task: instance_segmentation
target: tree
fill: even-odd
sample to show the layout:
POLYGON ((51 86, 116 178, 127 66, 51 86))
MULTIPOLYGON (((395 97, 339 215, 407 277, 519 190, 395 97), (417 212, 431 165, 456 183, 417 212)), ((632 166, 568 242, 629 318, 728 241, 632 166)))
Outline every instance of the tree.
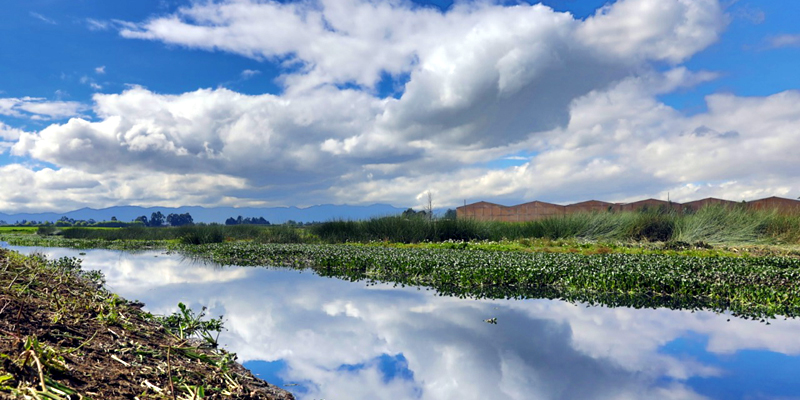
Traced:
POLYGON ((403 211, 402 216, 408 218, 413 217, 417 215, 417 212, 412 208, 406 209, 408 210, 403 211))
POLYGON ((165 220, 165 216, 159 211, 158 211, 151 214, 150 222, 150 226, 159 227, 164 225, 165 220))
POLYGON ((117 220, 118 219, 114 216, 112 216, 111 219, 111 221, 116 222, 117 220))
POLYGON ((226 218, 225 225, 236 225, 238 224, 237 220, 232 217, 226 218))
POLYGON ((56 221, 55 225, 59 227, 63 227, 72 226, 76 224, 76 220, 66 217, 67 216, 62 216, 61 218, 56 221))
POLYGON ((457 214, 456 210, 452 209, 448 209, 445 213, 443 218, 446 219, 450 220, 454 220, 457 219, 457 214))
POLYGON ((176 226, 193 225, 193 219, 189 213, 179 214, 172 213, 167 216, 167 222, 172 226, 176 226))
POLYGON ((140 216, 135 219, 134 222, 141 222, 143 225, 148 226, 149 226, 149 222, 146 216, 142 215, 144 216, 140 216))

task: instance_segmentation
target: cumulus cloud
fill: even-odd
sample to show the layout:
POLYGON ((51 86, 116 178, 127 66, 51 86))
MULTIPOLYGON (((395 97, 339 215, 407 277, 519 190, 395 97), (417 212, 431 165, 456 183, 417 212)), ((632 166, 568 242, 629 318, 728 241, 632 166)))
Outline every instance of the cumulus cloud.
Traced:
MULTIPOLYGON (((0 209, 6 212, 34 212, 43 210, 58 211, 74 210, 90 204, 102 207, 124 204, 151 206, 166 204, 183 204, 216 205, 220 204, 237 205, 246 200, 230 198, 223 193, 234 193, 246 187, 244 180, 236 177, 198 173, 194 174, 175 174, 133 170, 124 172, 92 173, 70 168, 55 169, 33 165, 9 164, 0 167, 0 209)), ((261 200, 252 200, 251 205, 270 205, 261 200)))
MULTIPOLYGON (((584 21, 541 5, 505 7, 489 3, 459 3, 446 12, 399 2, 368 2, 353 0, 286 3, 245 1, 198 2, 141 23, 115 22, 122 35, 284 63, 282 94, 246 95, 222 87, 166 96, 135 85, 122 93, 93 96, 95 120, 80 117, 36 132, 20 133, 11 151, 110 182, 133 171, 166 175, 199 174, 236 179, 238 189, 200 198, 203 204, 261 200, 288 204, 389 202, 395 204, 424 203, 423 192, 432 191, 439 206, 454 206, 468 199, 575 201, 589 197, 617 201, 649 196, 688 200, 711 194, 736 200, 774 194, 797 196, 797 169, 790 150, 800 144, 792 133, 800 117, 794 106, 800 97, 797 91, 747 98, 722 93, 707 97, 708 111, 688 117, 657 100, 658 96, 715 79, 715 71, 692 71, 680 65, 656 69, 653 65, 679 64, 715 41, 727 21, 716 0, 624 0, 605 6, 584 21), (377 84, 388 78, 403 86, 400 97, 381 97, 377 84), (511 157, 520 162, 509 168, 489 167, 488 162, 511 157)), ((41 99, 0 99, 0 114, 15 116, 47 109, 41 99)), ((172 192, 172 199, 193 199, 191 184, 185 193, 172 192)), ((257 70, 244 70, 242 79, 256 75, 257 70)))
MULTIPOLYGON (((458 3, 445 13, 429 8, 415 8, 404 2, 324 1, 284 3, 246 1, 193 4, 170 16, 159 17, 120 31, 124 37, 154 40, 196 48, 226 51, 257 59, 280 60, 301 70, 288 72, 281 79, 288 94, 329 85, 354 84, 371 90, 385 77, 410 76, 401 100, 387 103, 379 121, 397 140, 410 141, 428 138, 438 145, 472 145, 495 146, 519 140, 533 132, 555 128, 568 121, 568 106, 574 98, 600 88, 643 67, 646 61, 681 61, 715 41, 725 23, 717 1, 688 2, 680 1, 624 0, 604 8, 585 22, 541 5, 505 7, 488 3, 458 3), (622 23, 633 19, 646 30, 622 23)), ((328 142, 326 148, 344 153, 367 141, 358 131, 345 141, 328 142)))
MULTIPOLYGON (((603 131, 583 132, 583 113, 595 112, 579 105, 587 99, 617 96, 654 118, 675 115, 651 97, 715 78, 713 72, 693 72, 679 67, 662 74, 653 72, 651 62, 680 62, 716 40, 726 20, 716 2, 624 0, 605 7, 584 22, 541 5, 503 6, 484 2, 458 3, 445 12, 401 2, 323 1, 286 3, 253 1, 197 2, 141 23, 114 22, 124 37, 159 41, 201 49, 226 51, 257 59, 283 63, 282 94, 245 95, 221 88, 165 96, 137 86, 118 94, 94 95, 95 122, 80 118, 21 136, 13 151, 56 165, 93 173, 130 170, 218 174, 246 179, 250 195, 272 196, 279 187, 285 203, 302 204, 298 198, 320 202, 386 202, 407 204, 423 191, 436 188, 443 193, 440 205, 460 203, 464 197, 483 197, 487 193, 528 196, 555 187, 564 176, 596 182, 626 174, 639 181, 653 178, 630 170, 618 159, 585 158, 574 146, 606 139, 603 131), (480 164, 522 152, 540 155, 513 170, 488 170, 480 164), (389 79, 402 86, 400 98, 379 96, 377 83, 389 79), (620 81, 646 81, 654 87, 638 94, 642 85, 628 84, 632 93, 624 93, 620 81), (547 163, 571 163, 568 167, 546 168, 547 163), (621 23, 633 19, 648 29, 621 23), (535 173, 538 188, 530 187, 535 173)), ((626 105, 604 106, 610 126, 618 115, 641 121, 643 117, 626 109, 626 105)), ((653 132, 636 135, 655 139, 653 132)), ((243 71, 242 77, 252 76, 255 71, 243 71)))
POLYGON ((19 129, 13 128, 1 122, 0 123, 0 140, 9 141, 9 142, 18 140, 21 135, 22 135, 23 131, 19 129))
POLYGON ((718 33, 724 26, 726 22, 722 16, 719 3, 715 0, 686 0, 672 1, 650 0, 624 0, 602 7, 595 15, 590 17, 578 28, 577 35, 583 41, 595 47, 600 52, 623 58, 662 60, 677 63, 682 61, 716 41, 718 33))
POLYGON ((574 101, 571 107, 569 124, 565 127, 550 131, 541 138, 508 150, 536 151, 529 163, 500 170, 467 166, 442 175, 396 177, 388 180, 362 181, 335 193, 345 199, 375 201, 383 199, 418 196, 426 188, 435 188, 434 192, 443 204, 459 204, 458 194, 461 198, 480 199, 490 192, 500 198, 519 199, 549 199, 559 201, 581 201, 590 196, 601 199, 626 200, 650 196, 665 198, 669 191, 673 200, 681 201, 713 196, 739 200, 778 195, 797 197, 799 189, 795 183, 800 172, 793 160, 793 149, 800 144, 795 134, 800 115, 794 106, 800 99, 800 92, 789 91, 765 97, 746 98, 723 94, 707 96, 708 112, 688 117, 654 99, 653 91, 666 84, 638 78, 623 81, 608 90, 593 92, 574 101))
POLYGON ((24 132, 22 130, 8 126, 2 122, 0 122, 0 154, 5 153, 11 149, 16 142, 24 132))
MULTIPOLYGON (((22 135, 14 151, 59 165, 71 166, 89 171, 126 170, 132 167, 148 170, 163 170, 181 173, 190 171, 228 174, 245 177, 259 184, 278 184, 334 177, 350 168, 347 160, 341 161, 319 148, 329 138, 348 137, 352 131, 369 131, 369 126, 382 102, 358 91, 341 91, 331 88, 316 91, 313 96, 297 96, 291 100, 271 95, 249 96, 223 89, 197 91, 180 95, 161 95, 136 87, 119 94, 95 95, 95 112, 101 120, 97 123, 75 118, 62 125, 53 125, 35 134, 22 135), (348 109, 341 109, 341 104, 349 104, 348 109)), ((386 143, 384 147, 370 154, 355 154, 359 161, 391 159, 409 151, 406 145, 386 143)))

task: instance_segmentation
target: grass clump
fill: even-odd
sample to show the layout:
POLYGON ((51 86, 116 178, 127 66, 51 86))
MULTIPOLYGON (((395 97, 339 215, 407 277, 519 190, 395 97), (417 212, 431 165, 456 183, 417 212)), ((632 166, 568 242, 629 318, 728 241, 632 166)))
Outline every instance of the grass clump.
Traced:
POLYGON ((211 224, 213 225, 207 225, 185 226, 179 227, 175 233, 180 243, 185 244, 193 244, 195 245, 211 243, 220 243, 224 241, 226 237, 226 232, 222 225, 211 224))

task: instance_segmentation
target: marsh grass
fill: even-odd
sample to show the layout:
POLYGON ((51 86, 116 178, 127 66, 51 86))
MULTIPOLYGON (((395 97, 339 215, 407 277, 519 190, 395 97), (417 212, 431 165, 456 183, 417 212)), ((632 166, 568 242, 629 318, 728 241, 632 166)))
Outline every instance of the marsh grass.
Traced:
POLYGON ((264 226, 260 225, 231 225, 209 224, 196 224, 178 227, 143 227, 139 226, 116 229, 74 228, 69 228, 54 232, 47 230, 40 231, 40 235, 45 236, 56 234, 66 239, 98 240, 111 242, 118 241, 176 241, 183 244, 196 244, 217 243, 236 240, 245 240, 266 243, 293 243, 312 242, 317 240, 303 229, 291 226, 281 225, 264 226))
POLYGON ((390 216, 357 221, 335 220, 307 227, 284 225, 236 225, 202 224, 179 227, 147 227, 137 226, 115 229, 79 228, 41 228, 38 233, 43 237, 58 235, 66 239, 82 239, 108 242, 163 241, 190 244, 220 243, 227 241, 250 241, 262 243, 322 243, 381 242, 408 243, 458 241, 495 241, 529 239, 575 239, 591 241, 712 243, 717 244, 800 244, 800 215, 788 215, 770 211, 711 205, 694 212, 681 213, 670 209, 651 209, 634 212, 578 213, 526 222, 479 221, 474 219, 430 219, 422 217, 390 216))
POLYGON ((78 227, 70 228, 63 228, 59 231, 61 236, 68 239, 97 239, 110 241, 119 240, 169 240, 177 238, 177 233, 179 228, 157 228, 137 226, 109 229, 83 228, 78 227))
POLYGON ((456 241, 494 241, 542 238, 551 239, 580 239, 594 241, 612 241, 665 242, 669 241, 750 244, 792 244, 800 242, 800 215, 786 215, 775 212, 711 205, 693 213, 682 213, 669 209, 652 209, 634 212, 604 213, 578 213, 526 222, 479 221, 474 219, 439 220, 414 217, 409 218, 400 216, 376 218, 363 221, 331 221, 314 226, 310 229, 322 242, 335 243, 379 241, 405 243, 456 241))

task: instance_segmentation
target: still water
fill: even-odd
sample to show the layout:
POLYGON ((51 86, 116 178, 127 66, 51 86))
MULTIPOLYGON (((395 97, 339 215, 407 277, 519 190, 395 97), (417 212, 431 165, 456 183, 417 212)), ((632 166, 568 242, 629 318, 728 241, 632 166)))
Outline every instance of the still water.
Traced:
POLYGON ((374 285, 320 277, 309 271, 204 265, 160 252, 125 253, 120 251, 22 247, 10 247, 23 253, 39 252, 55 258, 65 256, 82 258, 84 268, 103 271, 109 289, 127 299, 145 301, 147 311, 159 314, 173 313, 180 301, 197 310, 206 305, 212 316, 224 315, 226 330, 219 339, 226 349, 238 354, 240 362, 264 379, 294 393, 298 399, 661 399, 800 399, 800 320, 773 320, 768 324, 708 312, 594 307, 549 300, 473 300, 437 296, 433 291, 382 284, 374 285), (496 317, 497 325, 483 322, 496 317))

